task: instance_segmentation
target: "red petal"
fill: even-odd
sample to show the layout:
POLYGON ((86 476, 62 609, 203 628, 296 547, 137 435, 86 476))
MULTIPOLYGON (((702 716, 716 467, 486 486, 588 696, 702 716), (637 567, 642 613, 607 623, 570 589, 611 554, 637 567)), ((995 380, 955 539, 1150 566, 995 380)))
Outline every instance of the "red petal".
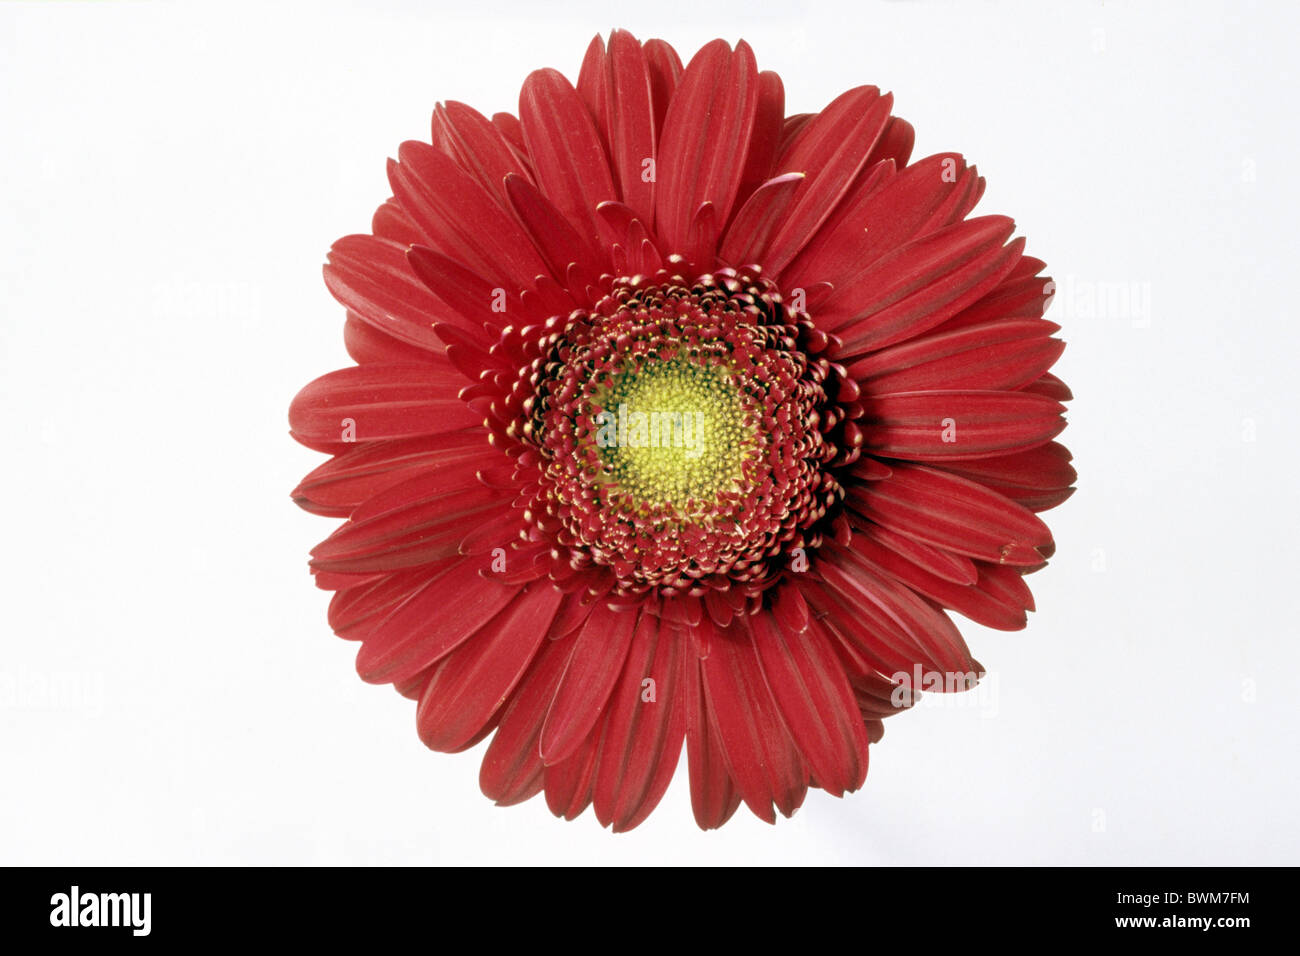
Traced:
POLYGON ((689 778, 693 811, 698 826, 705 830, 721 827, 734 813, 741 801, 727 768, 718 733, 711 723, 703 684, 702 663, 693 655, 688 655, 685 663, 686 676, 687 744, 689 778))
POLYGON ((883 258, 845 287, 839 287, 819 312, 818 325, 840 335, 842 356, 854 356, 905 340, 938 325, 995 287, 1013 268, 1023 249, 1023 239, 1003 246, 1015 225, 1007 218, 993 216, 961 222, 913 242, 883 258))
POLYGON ((687 261, 694 263, 700 271, 711 271, 716 263, 717 243, 720 225, 716 209, 711 202, 706 202, 699 209, 689 231, 687 243, 682 250, 687 261))
POLYGON ((491 119, 493 126, 501 133, 520 164, 531 173, 532 166, 526 154, 526 148, 523 137, 521 125, 517 117, 507 112, 494 113, 491 119))
POLYGON ((547 716, 541 740, 542 755, 548 765, 562 761, 572 755, 595 727, 619 676, 630 647, 637 616, 636 612, 611 610, 603 601, 592 612, 574 639, 574 651, 547 716))
MULTIPOLYGON (((787 270, 786 282, 806 285, 816 281, 827 281, 839 286, 847 286, 885 255, 950 223, 948 212, 953 195, 963 189, 963 181, 969 174, 960 154, 948 153, 928 157, 909 167, 897 167, 896 174, 881 176, 871 188, 862 180, 827 223, 787 270)), ((896 167, 887 164, 882 169, 891 171, 896 167)))
MULTIPOLYGON (((868 521, 861 521, 857 530, 861 536, 865 536, 884 548, 941 579, 959 585, 972 585, 978 581, 978 571, 973 560, 921 542, 912 537, 868 521)), ((866 499, 870 500, 870 492, 864 489, 863 494, 866 499)))
POLYGON ((790 173, 768 180, 751 195, 737 214, 727 232, 720 251, 720 257, 730 264, 739 265, 758 261, 762 251, 781 224, 804 177, 802 173, 790 173))
POLYGON ((744 201, 762 184, 773 176, 773 170, 781 141, 781 133, 784 122, 785 93, 780 76, 771 70, 758 73, 758 99, 748 153, 737 196, 737 203, 744 201))
POLYGON ((864 456, 853 463, 851 470, 854 476, 864 481, 874 481, 889 477, 893 472, 887 465, 873 458, 864 456))
POLYGON ((435 663, 481 629, 521 591, 518 587, 510 588, 480 575, 485 563, 478 558, 463 559, 425 585, 387 616, 361 648, 356 662, 359 675, 371 684, 400 681, 435 663))
POLYGON ((502 185, 504 177, 513 174, 531 180, 530 174, 498 127, 477 111, 462 103, 450 101, 445 104, 436 106, 433 118, 433 142, 455 159, 506 209, 506 197, 502 185))
POLYGON ((892 478, 872 483, 868 489, 858 485, 849 489, 848 506, 879 524, 936 547, 985 561, 1031 567, 1043 563, 1043 549, 1051 547, 1052 537, 1046 525, 1030 511, 977 482, 947 472, 921 466, 896 464, 892 478))
POLYGON ((476 636, 445 657, 435 670, 423 693, 417 714, 417 723, 422 741, 431 749, 452 752, 460 750, 480 732, 522 678, 542 642, 563 596, 556 588, 544 582, 526 590, 476 636))
POLYGON ((358 364, 384 364, 435 363, 442 350, 437 352, 407 344, 364 321, 355 313, 348 311, 344 329, 344 345, 350 357, 358 364))
POLYGON ((844 637, 859 644, 872 660, 880 661, 883 672, 909 671, 915 666, 942 673, 964 672, 970 668, 970 653, 961 635, 946 615, 905 586, 871 568, 854 552, 835 545, 823 545, 815 571, 828 589, 825 596, 837 597, 843 608, 823 606, 818 608, 832 613, 826 620, 844 637), (858 617, 882 617, 868 630, 858 623, 858 617), (844 609, 852 610, 851 617, 839 612, 844 609))
POLYGON ((743 800, 756 815, 770 824, 775 822, 773 806, 788 818, 803 802, 808 782, 807 770, 784 725, 778 706, 768 689, 753 646, 753 639, 747 632, 734 627, 713 637, 709 655, 703 662, 703 677, 711 721, 718 733, 728 769, 743 800))
POLYGON ((603 258, 590 241, 586 240, 573 228, 556 207, 529 182, 517 175, 506 178, 506 190, 512 207, 545 260, 555 278, 571 292, 578 304, 585 304, 585 290, 568 281, 570 267, 576 264, 585 270, 603 264, 603 258))
POLYGON ((715 589, 710 589, 705 595, 703 601, 710 620, 722 629, 728 627, 736 614, 723 595, 715 589))
POLYGON ((399 148, 399 163, 390 162, 389 176, 395 195, 405 210, 429 238, 429 245, 457 259, 495 285, 514 291, 527 285, 545 267, 536 251, 497 199, 447 155, 427 144, 409 141, 399 148))
MULTIPOLYGON (((435 250, 416 245, 406 252, 412 271, 444 304, 443 313, 467 343, 483 351, 489 344, 483 330, 485 325, 498 329, 508 324, 518 325, 531 320, 541 320, 547 317, 545 310, 531 311, 522 299, 511 290, 495 287, 486 279, 478 275, 459 262, 435 250)), ((442 322, 436 334, 451 345, 452 339, 441 331, 442 322)), ((487 364, 496 364, 498 360, 490 359, 487 364)))
POLYGON ((361 320, 401 341, 429 352, 443 352, 443 343, 433 334, 432 323, 446 317, 446 309, 418 279, 406 261, 406 247, 377 237, 355 235, 338 240, 331 249, 324 271, 325 283, 335 298, 361 320))
POLYGON ((914 146, 915 132, 910 123, 898 117, 893 117, 868 160, 868 165, 887 160, 893 160, 899 170, 906 167, 914 146))
POLYGON ((1063 406, 1053 399, 1024 392, 958 390, 948 391, 937 390, 877 396, 864 400, 865 414, 861 424, 865 440, 864 449, 879 456, 927 461, 962 460, 1023 451, 1048 442, 1064 429, 1063 406))
POLYGON ((800 587, 815 615, 809 626, 836 640, 836 650, 848 671, 856 681, 863 672, 891 673, 909 668, 920 657, 929 658, 929 651, 918 650, 919 645, 897 621, 878 606, 842 595, 819 577, 805 579, 800 587))
POLYGON ((801 634, 808 628, 810 621, 810 613, 806 602, 796 583, 789 583, 776 589, 771 611, 777 626, 788 634, 801 634))
POLYGON ((329 451, 342 444, 440 434, 482 425, 482 419, 456 396, 463 384, 448 366, 441 374, 421 364, 394 365, 369 364, 332 371, 308 384, 295 397, 288 412, 292 436, 312 448, 323 444, 329 451))
POLYGON ((717 40, 703 47, 686 68, 666 116, 657 165, 656 210, 655 229, 669 250, 680 251, 688 241, 690 225, 702 203, 712 202, 718 211, 719 223, 728 222, 744 170, 736 158, 747 154, 758 101, 758 82, 753 53, 742 40, 733 53, 725 41, 717 40))
POLYGON ((1026 394, 1040 395, 1059 402, 1065 402, 1073 399, 1073 394, 1067 385, 1056 376, 1050 373, 1045 373, 1036 381, 1024 387, 1021 391, 1026 394))
POLYGON ((564 638, 576 632, 585 622, 592 612, 593 608, 591 604, 582 602, 582 595, 570 593, 566 595, 565 601, 559 610, 550 628, 548 635, 552 640, 564 638))
POLYGON ((953 331, 931 333, 874 353, 849 365, 849 376, 866 385, 867 391, 878 394, 940 389, 1014 390, 1033 381, 1054 364, 1064 348, 1064 343, 1049 336, 1059 328, 1054 324, 1037 319, 1013 319, 965 327, 953 331))
POLYGON ((780 150, 784 150, 792 143, 806 124, 814 117, 814 113, 800 113, 786 116, 782 125, 780 150))
POLYGON ((544 770, 545 799, 548 807, 554 815, 571 821, 580 815, 591 803, 597 746, 599 742, 598 730, 582 740, 574 753, 565 760, 547 765, 544 770))
POLYGON ((542 69, 528 75, 520 95, 520 116, 526 142, 535 165, 538 184, 544 193, 588 241, 598 243, 599 233, 595 210, 600 202, 618 198, 605 152, 592 119, 575 90, 558 70, 542 69))
POLYGON ((611 35, 607 58, 605 103, 607 112, 609 154, 623 202, 647 223, 653 223, 654 205, 654 179, 648 176, 646 162, 656 156, 655 126, 652 103, 651 77, 645 54, 639 42, 627 31, 615 29, 611 35))
POLYGON ((664 121, 671 100, 683 71, 683 66, 675 50, 663 40, 652 39, 645 42, 643 46, 650 78, 657 141, 661 140, 664 121))
MULTIPOLYGON (((920 697, 909 674, 906 682, 900 680, 898 674, 890 678, 878 672, 872 672, 855 679, 853 686, 858 707, 865 717, 888 717, 913 707, 920 697)), ((873 744, 877 741, 878 737, 872 737, 873 744)), ((870 733, 870 719, 867 726, 870 733)), ((976 672, 982 669, 976 666, 976 672)))
POLYGON ((542 724, 571 651, 569 642, 543 642, 530 668, 513 693, 505 707, 495 735, 484 756, 480 771, 480 786, 483 793, 499 805, 514 805, 540 792, 543 785, 543 766, 538 747, 542 724))
POLYGON ((1054 292, 1053 280, 1047 277, 1029 274, 1043 269, 1042 262, 1023 254, 1016 264, 998 285, 935 329, 934 334, 946 333, 969 326, 984 325, 1004 320, 1041 319, 1054 292))
POLYGON ((944 470, 975 480, 1031 510, 1041 511, 1059 504, 1071 495, 1077 474, 1071 463, 1071 454, 1065 447, 1054 441, 1031 450, 1011 455, 945 464, 944 470))
POLYGON ((685 733, 686 719, 684 671, 688 658, 685 637, 650 614, 642 614, 621 678, 610 698, 604 731, 597 760, 593 791, 594 812, 603 826, 613 825, 615 833, 630 830, 645 819, 661 799, 677 766, 685 733), (653 698, 645 699, 652 689, 653 698))
POLYGON ((607 91, 606 76, 606 54, 604 39, 598 33, 590 43, 586 51, 580 70, 576 88, 578 94, 600 135, 604 136, 608 126, 605 99, 607 91))
POLYGON ((840 95, 805 126, 776 162, 775 168, 783 172, 804 172, 807 177, 785 223, 763 258, 764 267, 777 274, 789 263, 827 219, 849 189, 858 173, 864 166, 872 148, 886 126, 892 106, 892 95, 880 96, 877 87, 860 87, 840 95))
POLYGON ((392 241, 403 249, 414 243, 424 242, 424 235, 394 199, 390 198, 378 208, 372 218, 372 232, 375 237, 392 241))
POLYGON ((375 626, 394 608, 407 599, 432 578, 440 569, 436 566, 426 566, 385 575, 360 585, 342 590, 335 594, 329 605, 328 618, 330 626, 339 637, 349 640, 363 640, 371 634, 375 626))
POLYGON ((354 573, 395 570, 455 556, 468 529, 503 512, 515 517, 506 499, 500 493, 484 487, 473 478, 480 454, 476 449, 455 468, 448 464, 435 472, 427 472, 380 492, 355 510, 354 517, 312 550, 312 566, 318 570, 354 573))
POLYGON ((748 620, 764 678, 785 724, 819 786, 838 797, 863 785, 867 770, 867 736, 850 687, 838 658, 820 633, 809 630, 800 633, 784 632, 771 617, 761 612, 748 620))
POLYGON ((881 572, 890 576, 941 605, 961 613, 974 622, 1000 630, 1019 630, 1026 626, 1026 607, 1017 601, 1006 600, 1005 588, 990 590, 984 589, 992 570, 1005 571, 1019 577, 1019 570, 980 563, 980 574, 974 584, 956 584, 936 576, 862 535, 855 535, 852 548, 881 572))
POLYGON ((337 572, 322 572, 312 571, 313 582, 317 588, 329 591, 339 591, 372 583, 385 575, 381 573, 368 573, 352 574, 337 572))
POLYGON ((295 502, 306 510, 321 514, 345 517, 362 502, 384 490, 435 467, 446 453, 466 449, 478 449, 480 455, 486 453, 486 438, 481 428, 436 436, 361 444, 332 458, 309 473, 292 493, 295 502))
MULTIPOLYGON (((509 572, 517 572, 522 570, 515 562, 523 563, 523 554, 516 549, 524 547, 526 522, 522 516, 522 508, 512 507, 501 511, 491 517, 484 517, 473 527, 465 530, 459 546, 459 553, 466 556, 492 553, 498 549, 509 550, 511 556, 509 572)), ((528 575, 527 580, 533 580, 541 574, 528 575)))

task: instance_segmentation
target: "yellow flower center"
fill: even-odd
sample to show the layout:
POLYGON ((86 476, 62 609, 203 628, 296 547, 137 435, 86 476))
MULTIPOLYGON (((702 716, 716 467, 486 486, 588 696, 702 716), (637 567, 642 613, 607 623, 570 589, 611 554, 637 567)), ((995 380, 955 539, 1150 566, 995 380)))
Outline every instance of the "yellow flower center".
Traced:
POLYGON ((755 431, 741 395, 722 366, 705 366, 682 359, 648 363, 640 369, 617 374, 609 388, 598 391, 593 434, 604 466, 603 483, 616 485, 625 498, 647 509, 669 505, 683 516, 706 510, 723 493, 739 487, 745 464, 756 450, 755 431))

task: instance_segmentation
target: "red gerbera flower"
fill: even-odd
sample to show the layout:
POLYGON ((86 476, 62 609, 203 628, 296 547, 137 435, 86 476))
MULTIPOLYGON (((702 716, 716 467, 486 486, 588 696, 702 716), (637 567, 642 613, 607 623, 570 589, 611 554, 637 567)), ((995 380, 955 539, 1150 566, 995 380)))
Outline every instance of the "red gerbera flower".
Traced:
POLYGON ((526 78, 517 117, 449 103, 435 107, 431 143, 405 142, 388 168, 393 196, 376 211, 372 234, 341 238, 325 266, 326 285, 347 310, 345 342, 357 365, 324 375, 299 392, 289 413, 294 438, 331 456, 293 492, 307 510, 348 520, 311 553, 317 585, 335 592, 328 619, 339 636, 359 641, 358 672, 418 701, 418 734, 434 750, 461 751, 495 733, 482 763, 481 789, 502 805, 544 792, 551 811, 572 819, 592 803, 600 823, 625 831, 644 821, 666 789, 685 742, 695 816, 701 828, 721 826, 742 800, 764 821, 796 810, 810 785, 840 795, 862 785, 882 718, 912 702, 910 674, 975 675, 979 670, 945 608, 997 629, 1023 628, 1032 600, 1022 576, 1043 566, 1054 545, 1037 513, 1065 501, 1076 476, 1057 437, 1068 389, 1048 371, 1064 347, 1043 315, 1052 288, 1005 216, 970 217, 984 180, 955 153, 909 162, 914 132, 875 86, 849 90, 816 114, 786 115, 781 78, 758 70, 748 44, 708 43, 684 69, 670 45, 617 31, 592 43, 575 87, 550 68, 526 78))

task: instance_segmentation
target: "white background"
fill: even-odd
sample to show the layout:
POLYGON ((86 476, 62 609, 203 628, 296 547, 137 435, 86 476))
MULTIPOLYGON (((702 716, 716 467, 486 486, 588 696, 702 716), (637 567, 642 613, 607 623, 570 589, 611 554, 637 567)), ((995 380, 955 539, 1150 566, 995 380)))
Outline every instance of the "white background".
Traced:
POLYGON ((0 6, 0 407, 4 430, 0 548, 0 863, 83 864, 208 863, 1298 863, 1296 562, 1296 361, 1297 165, 1296 9, 1285 4, 705 3, 551 4, 7 4, 0 6), (980 211, 1010 214, 1062 286, 1051 313, 1070 345, 1057 369, 1076 392, 1065 437, 1081 475, 1076 497, 1048 516, 1059 546, 1052 566, 1030 579, 1040 608, 1024 633, 963 629, 990 676, 984 696, 891 719, 863 791, 839 801, 815 790, 793 819, 768 828, 742 808, 722 832, 698 833, 691 819, 684 767, 650 822, 628 836, 551 818, 541 799, 502 810, 477 791, 479 751, 433 755, 416 738, 413 703, 355 677, 352 645, 332 637, 305 555, 336 523, 297 511, 287 493, 320 458, 289 440, 285 409, 303 383, 348 361, 341 343, 342 311, 324 290, 319 265, 335 237, 368 229, 370 211, 388 195, 383 164, 403 139, 425 138, 434 101, 458 98, 486 112, 516 108, 519 83, 532 68, 555 65, 573 79, 591 35, 617 25, 674 42, 684 59, 709 38, 745 39, 785 79, 788 111, 816 110, 849 86, 878 83, 918 130, 916 156, 960 149, 990 180, 980 211))

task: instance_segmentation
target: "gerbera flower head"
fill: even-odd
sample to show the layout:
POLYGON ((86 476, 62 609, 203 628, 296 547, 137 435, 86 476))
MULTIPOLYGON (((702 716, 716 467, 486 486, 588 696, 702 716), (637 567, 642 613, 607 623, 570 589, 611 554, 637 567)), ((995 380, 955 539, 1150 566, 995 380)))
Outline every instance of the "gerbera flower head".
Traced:
POLYGON ((359 642, 358 672, 416 699, 419 736, 433 750, 460 751, 490 736, 479 781, 488 797, 507 805, 543 792, 552 812, 571 818, 592 804, 599 822, 624 831, 643 821, 665 792, 685 743, 695 817, 702 828, 721 826, 742 802, 765 821, 796 810, 811 785, 838 795, 861 786, 884 718, 916 701, 916 674, 943 675, 942 688, 967 687, 981 672, 947 611, 998 629, 1022 628, 1033 601, 1022 576, 1043 566, 1054 545, 1037 513, 1066 500, 1075 476, 1058 436, 1068 389, 1048 371, 1063 349, 1043 315, 1053 288, 1003 215, 972 216, 984 180, 955 153, 909 162, 914 133, 875 86, 849 90, 816 114, 786 115, 781 78, 758 69, 748 44, 708 43, 685 68, 670 45, 617 31, 591 44, 575 87, 556 70, 537 70, 523 83, 518 117, 447 102, 434 108, 431 143, 405 142, 388 168, 393 194, 376 212, 371 233, 339 239, 325 268, 326 285, 347 311, 345 342, 356 365, 322 376, 298 393, 289 412, 293 437, 331 456, 293 492, 302 507, 347 521, 311 553, 317 585, 335 592, 328 617, 338 635, 359 642))

